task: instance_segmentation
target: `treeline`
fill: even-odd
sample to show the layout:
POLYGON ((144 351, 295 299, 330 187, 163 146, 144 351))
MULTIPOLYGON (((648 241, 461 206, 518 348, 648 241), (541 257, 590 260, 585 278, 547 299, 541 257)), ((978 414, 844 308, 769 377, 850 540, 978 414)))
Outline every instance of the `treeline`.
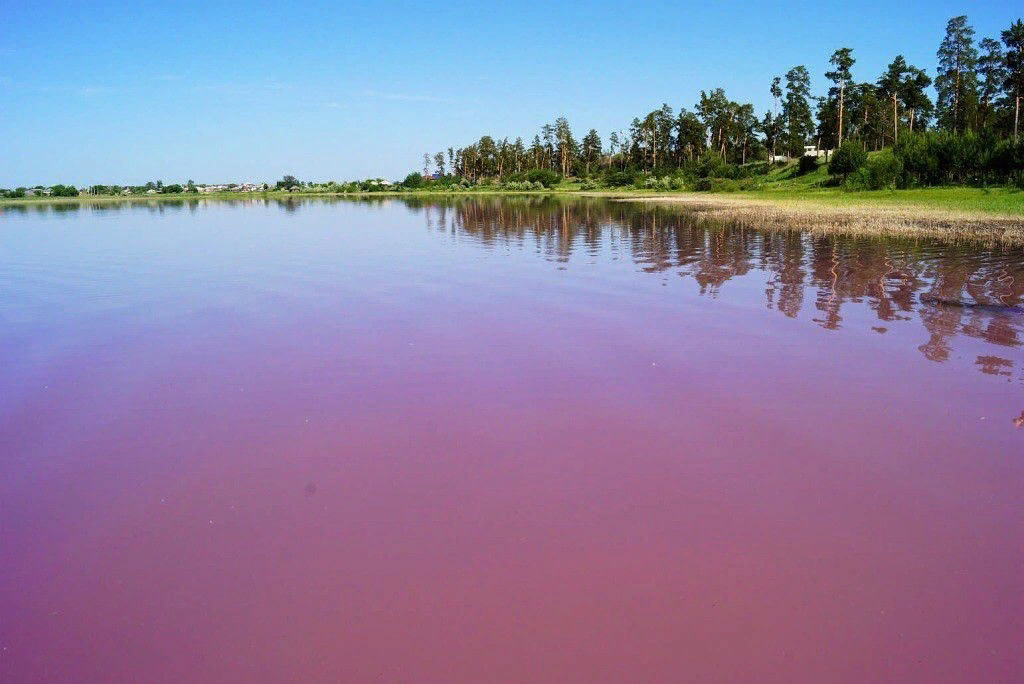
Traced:
POLYGON ((1024 21, 1017 19, 996 37, 977 41, 965 15, 950 19, 938 50, 934 78, 898 54, 875 80, 855 79, 856 56, 851 48, 839 48, 830 58, 831 69, 824 74, 829 86, 825 95, 812 96, 811 75, 805 66, 796 66, 767 84, 774 106, 759 117, 752 104, 733 101, 721 87, 702 92, 694 108, 675 110, 667 104, 633 119, 628 128, 610 132, 605 140, 592 128, 580 140, 564 116, 544 125, 532 139, 485 136, 469 145, 424 155, 422 177, 427 184, 479 183, 483 179, 523 178, 532 171, 547 170, 564 177, 591 178, 600 173, 608 185, 632 183, 636 173, 661 177, 683 169, 691 176, 702 177, 696 167, 712 155, 728 166, 803 156, 805 145, 830 151, 851 140, 870 152, 892 147, 909 160, 922 148, 936 150, 971 149, 970 160, 955 152, 940 169, 907 171, 918 183, 969 182, 981 176, 1008 178, 1021 169, 1018 152, 1003 142, 1019 140, 1021 98, 1024 94, 1024 21), (899 142, 913 140, 914 153, 899 142), (955 169, 959 162, 974 166, 955 169))

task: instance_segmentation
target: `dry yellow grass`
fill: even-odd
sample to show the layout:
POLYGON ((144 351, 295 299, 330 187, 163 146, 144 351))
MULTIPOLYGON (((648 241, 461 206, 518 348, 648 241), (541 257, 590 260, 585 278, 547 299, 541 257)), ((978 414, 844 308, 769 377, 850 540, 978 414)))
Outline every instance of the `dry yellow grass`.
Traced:
POLYGON ((1018 216, 906 206, 883 207, 861 205, 835 206, 803 201, 769 200, 701 194, 664 196, 620 197, 619 201, 682 205, 700 217, 733 222, 751 228, 770 230, 798 230, 816 233, 863 235, 895 235, 911 237, 935 237, 954 240, 970 240, 991 244, 1024 245, 1024 219, 1018 216))

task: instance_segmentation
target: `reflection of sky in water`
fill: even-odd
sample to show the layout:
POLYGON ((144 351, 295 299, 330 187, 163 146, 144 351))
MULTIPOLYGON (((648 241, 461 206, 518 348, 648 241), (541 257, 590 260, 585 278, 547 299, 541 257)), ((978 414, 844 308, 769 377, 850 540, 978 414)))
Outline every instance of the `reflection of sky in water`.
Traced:
POLYGON ((436 202, 207 202, 4 212, 0 224, 0 641, 0 681, 38 681, 68 672, 79 681, 379 681, 385 671, 396 681, 906 681, 1012 681, 1021 668, 1019 602, 1021 556, 1021 315, 922 302, 922 296, 1005 305, 1020 301, 1020 252, 942 246, 935 242, 815 237, 694 224, 679 212, 606 202, 473 198, 436 202))

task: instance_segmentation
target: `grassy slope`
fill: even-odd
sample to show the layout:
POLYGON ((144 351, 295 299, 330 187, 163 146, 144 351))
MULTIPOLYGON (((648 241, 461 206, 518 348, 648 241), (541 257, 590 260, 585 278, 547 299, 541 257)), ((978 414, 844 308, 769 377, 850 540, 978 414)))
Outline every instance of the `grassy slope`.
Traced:
POLYGON ((801 176, 795 175, 795 165, 790 165, 764 176, 762 187, 758 190, 732 194, 736 196, 779 201, 812 202, 816 204, 831 206, 864 206, 942 209, 952 211, 990 213, 1024 217, 1024 191, 999 187, 991 189, 960 187, 925 188, 901 190, 850 191, 839 188, 825 188, 820 186, 828 177, 824 164, 814 173, 801 176))

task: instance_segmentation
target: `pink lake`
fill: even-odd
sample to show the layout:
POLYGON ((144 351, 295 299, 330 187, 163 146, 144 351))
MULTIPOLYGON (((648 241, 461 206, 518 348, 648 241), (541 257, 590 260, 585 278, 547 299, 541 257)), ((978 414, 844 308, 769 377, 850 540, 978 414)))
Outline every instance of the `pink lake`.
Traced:
POLYGON ((1024 251, 918 241, 815 236, 699 222, 681 211, 611 202, 478 198, 447 202, 206 202, 0 210, 0 682, 602 683, 607 682, 911 683, 1022 682, 1024 673, 1024 427, 1024 251))

